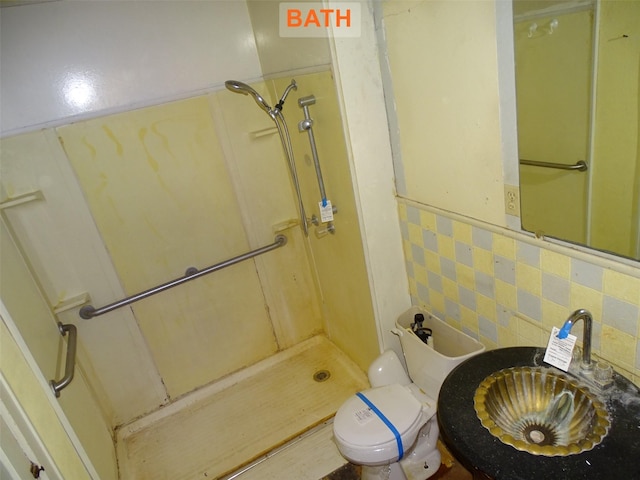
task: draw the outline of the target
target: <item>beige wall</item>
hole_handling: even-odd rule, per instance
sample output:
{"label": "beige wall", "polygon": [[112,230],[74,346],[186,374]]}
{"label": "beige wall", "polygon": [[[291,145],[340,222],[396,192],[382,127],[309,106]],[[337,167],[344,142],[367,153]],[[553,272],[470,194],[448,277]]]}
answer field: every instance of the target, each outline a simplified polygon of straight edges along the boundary
{"label": "beige wall", "polygon": [[495,224],[504,225],[503,180],[498,102],[498,80],[495,29],[495,10],[492,2],[392,1],[383,3],[383,24],[397,118],[402,170],[396,169],[396,175],[400,177],[400,194],[423,203],[434,205]]}

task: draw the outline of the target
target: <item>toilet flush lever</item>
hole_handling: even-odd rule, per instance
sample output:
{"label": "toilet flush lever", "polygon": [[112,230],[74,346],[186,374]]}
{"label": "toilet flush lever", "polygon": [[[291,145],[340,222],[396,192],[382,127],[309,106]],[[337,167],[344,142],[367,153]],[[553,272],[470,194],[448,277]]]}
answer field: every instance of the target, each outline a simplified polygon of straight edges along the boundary
{"label": "toilet flush lever", "polygon": [[405,333],[401,330],[397,328],[394,328],[390,330],[391,333],[399,337],[402,337],[404,334]]}

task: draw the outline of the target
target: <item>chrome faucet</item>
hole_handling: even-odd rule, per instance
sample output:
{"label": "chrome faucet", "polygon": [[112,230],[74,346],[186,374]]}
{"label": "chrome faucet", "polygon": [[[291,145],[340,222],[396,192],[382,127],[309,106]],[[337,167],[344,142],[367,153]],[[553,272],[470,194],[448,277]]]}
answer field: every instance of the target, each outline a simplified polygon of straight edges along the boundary
{"label": "chrome faucet", "polygon": [[584,321],[583,340],[582,339],[583,346],[581,370],[591,371],[593,367],[591,360],[592,321],[593,321],[591,313],[584,309],[578,309],[571,314],[565,322],[558,334],[558,338],[562,339],[567,337],[573,325],[578,321],[582,319]]}

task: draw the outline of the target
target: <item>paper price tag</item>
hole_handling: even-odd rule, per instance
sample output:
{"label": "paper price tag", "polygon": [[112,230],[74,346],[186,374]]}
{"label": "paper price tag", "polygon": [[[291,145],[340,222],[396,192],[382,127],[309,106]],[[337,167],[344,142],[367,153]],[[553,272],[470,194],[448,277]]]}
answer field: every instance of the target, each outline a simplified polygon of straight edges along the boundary
{"label": "paper price tag", "polygon": [[333,221],[333,209],[330,201],[326,199],[326,205],[323,205],[323,201],[319,202],[319,203],[321,222],[324,223],[328,222]]}
{"label": "paper price tag", "polygon": [[566,372],[568,370],[577,338],[576,336],[569,334],[566,339],[561,339],[556,336],[560,330],[556,327],[553,327],[548,343],[544,358],[544,361]]}

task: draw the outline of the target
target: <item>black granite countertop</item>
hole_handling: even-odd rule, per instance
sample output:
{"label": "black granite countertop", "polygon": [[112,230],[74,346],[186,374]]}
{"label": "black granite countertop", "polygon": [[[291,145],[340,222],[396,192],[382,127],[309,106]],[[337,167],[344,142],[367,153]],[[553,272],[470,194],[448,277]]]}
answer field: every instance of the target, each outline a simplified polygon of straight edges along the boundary
{"label": "black granite countertop", "polygon": [[611,424],[608,434],[601,443],[589,451],[562,457],[550,457],[534,455],[516,449],[503,443],[482,426],[474,409],[473,398],[477,387],[486,376],[501,369],[518,366],[550,366],[543,362],[544,349],[533,347],[514,347],[487,351],[464,362],[451,372],[443,384],[438,401],[438,418],[442,439],[459,461],[470,471],[480,472],[496,480],[572,480],[577,479],[604,480],[640,480],[640,389],[623,376],[614,373],[614,385],[602,397],[609,412]]}

